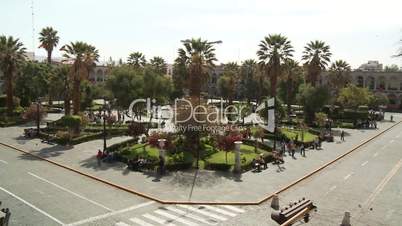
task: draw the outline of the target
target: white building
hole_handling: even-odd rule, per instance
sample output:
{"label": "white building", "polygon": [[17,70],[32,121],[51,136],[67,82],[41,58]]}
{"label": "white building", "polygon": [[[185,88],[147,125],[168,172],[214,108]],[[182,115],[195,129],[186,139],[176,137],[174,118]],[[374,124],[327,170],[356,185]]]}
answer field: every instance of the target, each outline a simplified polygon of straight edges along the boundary
{"label": "white building", "polygon": [[368,63],[362,64],[358,69],[358,70],[365,71],[383,71],[383,65],[378,62],[380,61],[368,61]]}

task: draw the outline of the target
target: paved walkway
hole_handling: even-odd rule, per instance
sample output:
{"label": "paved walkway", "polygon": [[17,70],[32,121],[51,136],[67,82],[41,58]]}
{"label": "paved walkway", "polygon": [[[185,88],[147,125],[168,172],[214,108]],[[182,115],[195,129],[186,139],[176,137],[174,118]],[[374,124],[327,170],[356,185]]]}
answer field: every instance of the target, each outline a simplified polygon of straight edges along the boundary
{"label": "paved walkway", "polygon": [[[276,165],[269,165],[269,169],[265,170],[260,173],[247,172],[236,178],[230,173],[192,170],[184,172],[175,172],[160,178],[153,172],[145,173],[135,172],[127,170],[125,164],[119,163],[108,164],[104,163],[99,168],[95,157],[96,151],[103,146],[103,140],[96,140],[71,147],[66,147],[43,143],[38,139],[27,140],[22,136],[22,131],[27,126],[21,126],[5,128],[0,128],[0,141],[12,145],[40,156],[69,166],[75,169],[152,196],[165,200],[190,201],[214,201],[243,202],[257,201],[296,180],[333,159],[394,124],[389,122],[381,122],[376,130],[346,130],[346,142],[340,142],[338,137],[331,143],[323,143],[323,150],[306,150],[306,157],[301,157],[298,152],[295,159],[285,156],[285,163],[280,168]],[[108,145],[128,139],[130,137],[117,137],[108,140]],[[31,162],[34,158],[28,155],[21,155],[21,158]]]}

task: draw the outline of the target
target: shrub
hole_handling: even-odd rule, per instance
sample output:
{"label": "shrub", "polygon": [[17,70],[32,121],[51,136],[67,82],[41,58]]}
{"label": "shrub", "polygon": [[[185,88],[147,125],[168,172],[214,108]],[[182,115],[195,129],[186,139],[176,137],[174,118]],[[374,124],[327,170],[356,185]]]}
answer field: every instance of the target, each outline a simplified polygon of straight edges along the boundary
{"label": "shrub", "polygon": [[39,110],[38,112],[38,108],[37,104],[31,104],[29,108],[24,112],[23,117],[25,120],[32,121],[37,121],[39,115],[39,119],[40,121],[46,116],[46,112],[43,106],[39,106]]}
{"label": "shrub", "polygon": [[130,146],[138,143],[138,138],[136,138],[138,137],[134,138],[118,143],[112,145],[107,148],[107,151],[110,152],[118,151],[118,150],[123,148],[124,147],[128,147]]}
{"label": "shrub", "polygon": [[131,136],[138,136],[145,133],[146,131],[145,126],[141,123],[133,122],[128,125],[128,134]]}
{"label": "shrub", "polygon": [[[7,96],[5,95],[0,95],[0,107],[6,107],[7,101]],[[14,106],[16,107],[20,107],[20,100],[19,98],[14,96],[13,98],[14,100]]]}

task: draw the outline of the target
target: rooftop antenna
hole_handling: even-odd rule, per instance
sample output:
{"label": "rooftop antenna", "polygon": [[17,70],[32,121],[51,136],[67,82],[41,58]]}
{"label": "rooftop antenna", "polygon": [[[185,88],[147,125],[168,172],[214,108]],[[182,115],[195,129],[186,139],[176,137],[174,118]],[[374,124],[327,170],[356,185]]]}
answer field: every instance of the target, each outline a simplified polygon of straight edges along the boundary
{"label": "rooftop antenna", "polygon": [[34,19],[34,0],[31,0],[31,12],[32,28],[32,48],[33,56],[35,56],[35,34]]}

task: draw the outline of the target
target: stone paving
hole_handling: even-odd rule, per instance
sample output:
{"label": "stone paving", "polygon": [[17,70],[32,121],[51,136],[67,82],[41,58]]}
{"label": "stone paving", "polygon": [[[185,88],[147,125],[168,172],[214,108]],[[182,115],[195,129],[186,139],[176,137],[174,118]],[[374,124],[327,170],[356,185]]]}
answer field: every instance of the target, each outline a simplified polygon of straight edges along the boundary
{"label": "stone paving", "polygon": [[[227,172],[198,171],[192,170],[181,172],[173,172],[161,177],[153,172],[142,173],[127,170],[126,165],[121,163],[103,164],[98,167],[95,155],[97,150],[103,148],[103,140],[96,140],[69,147],[43,143],[38,139],[27,140],[22,136],[24,128],[30,125],[5,128],[0,128],[0,141],[33,153],[40,156],[69,166],[75,169],[146,194],[165,200],[186,201],[197,201],[252,202],[257,201],[296,180],[333,159],[394,124],[390,122],[380,122],[377,129],[361,130],[351,130],[345,129],[346,135],[346,142],[341,142],[338,136],[333,143],[323,143],[323,150],[307,150],[305,158],[296,153],[296,160],[285,156],[285,163],[280,167],[270,164],[268,169],[259,173],[249,172],[244,173],[240,176],[235,176],[231,173]],[[131,137],[117,137],[108,140],[108,145],[126,140]],[[32,157],[21,154],[21,158],[32,161]]]}

